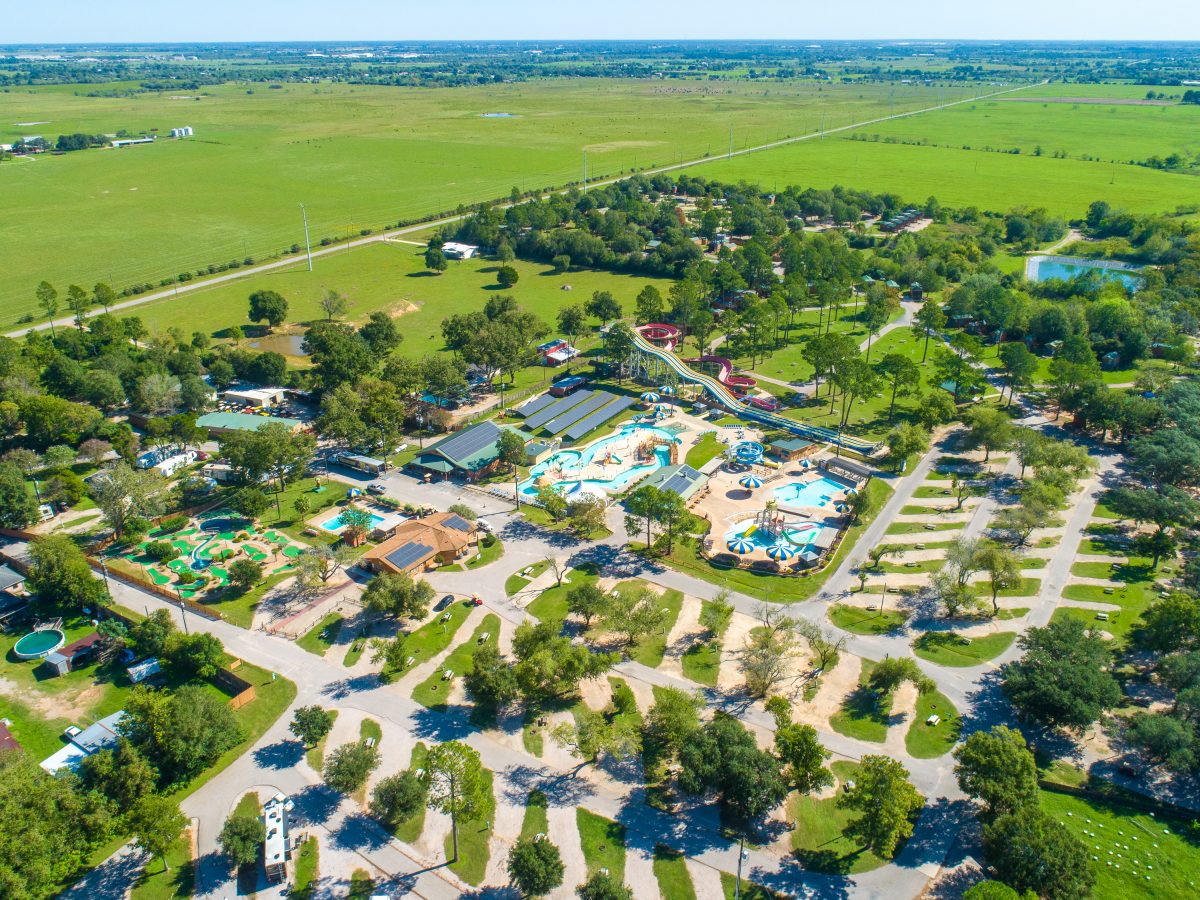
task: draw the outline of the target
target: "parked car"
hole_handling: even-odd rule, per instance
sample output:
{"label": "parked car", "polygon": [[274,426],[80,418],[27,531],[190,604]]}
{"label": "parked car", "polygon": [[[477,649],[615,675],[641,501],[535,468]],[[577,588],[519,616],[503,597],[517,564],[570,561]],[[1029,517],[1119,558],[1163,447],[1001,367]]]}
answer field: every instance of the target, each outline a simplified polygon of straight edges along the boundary
{"label": "parked car", "polygon": [[440,599],[434,607],[434,611],[440,611],[445,609],[453,603],[455,598],[452,594],[447,594]]}
{"label": "parked car", "polygon": [[372,483],[367,486],[366,490],[368,494],[379,496],[383,495],[387,492],[385,486],[379,483]]}

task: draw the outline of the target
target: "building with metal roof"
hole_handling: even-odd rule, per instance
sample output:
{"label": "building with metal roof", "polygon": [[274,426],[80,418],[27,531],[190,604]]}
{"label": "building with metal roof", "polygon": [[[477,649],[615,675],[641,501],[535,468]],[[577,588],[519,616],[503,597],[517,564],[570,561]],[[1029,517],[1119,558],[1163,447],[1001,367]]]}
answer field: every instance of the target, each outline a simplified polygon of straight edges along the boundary
{"label": "building with metal roof", "polygon": [[489,419],[445,437],[418,454],[409,465],[427,473],[443,476],[458,475],[473,481],[485,476],[497,465],[499,457],[498,442],[503,429]]}
{"label": "building with metal roof", "polygon": [[11,592],[18,592],[22,589],[26,579],[24,575],[22,575],[6,565],[0,565],[0,591]]}
{"label": "building with metal roof", "polygon": [[83,759],[100,750],[115,746],[119,737],[118,725],[126,714],[123,709],[98,721],[71,737],[69,743],[40,763],[41,768],[53,774],[64,768],[75,769]]}
{"label": "building with metal roof", "polygon": [[684,463],[661,467],[641,482],[639,487],[651,486],[678,494],[685,501],[689,499],[707,483],[709,476]]}
{"label": "building with metal roof", "polygon": [[859,484],[864,483],[872,477],[875,472],[871,468],[843,457],[833,457],[824,461],[822,465],[829,474],[840,476]]}
{"label": "building with metal roof", "polygon": [[767,449],[770,455],[782,461],[793,461],[809,455],[819,449],[819,445],[801,438],[782,438],[770,442]]}
{"label": "building with metal roof", "polygon": [[475,524],[454,513],[444,512],[421,519],[412,519],[399,524],[388,538],[364,554],[360,562],[365,568],[376,573],[399,573],[414,575],[439,565],[451,564],[470,554],[473,547],[477,545],[477,530]]}
{"label": "building with metal roof", "polygon": [[303,424],[301,420],[292,418],[232,412],[213,412],[199,417],[196,422],[198,426],[207,430],[210,436],[214,436],[231,431],[256,431],[268,424],[282,423],[293,432],[299,431]]}

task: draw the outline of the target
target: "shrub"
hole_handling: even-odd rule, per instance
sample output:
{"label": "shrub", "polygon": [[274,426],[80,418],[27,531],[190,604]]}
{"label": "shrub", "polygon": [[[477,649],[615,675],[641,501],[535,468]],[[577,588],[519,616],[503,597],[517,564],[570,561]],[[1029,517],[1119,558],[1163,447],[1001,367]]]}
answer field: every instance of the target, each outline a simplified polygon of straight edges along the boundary
{"label": "shrub", "polygon": [[197,581],[198,577],[196,574],[190,571],[184,571],[179,573],[178,574],[178,582],[182,585],[188,585]]}
{"label": "shrub", "polygon": [[188,517],[183,515],[174,515],[163,519],[159,526],[161,531],[168,533],[172,533],[180,530],[189,522]]}
{"label": "shrub", "polygon": [[151,542],[146,546],[145,551],[146,555],[159,562],[167,562],[174,559],[180,555],[180,551],[169,542],[156,540]]}

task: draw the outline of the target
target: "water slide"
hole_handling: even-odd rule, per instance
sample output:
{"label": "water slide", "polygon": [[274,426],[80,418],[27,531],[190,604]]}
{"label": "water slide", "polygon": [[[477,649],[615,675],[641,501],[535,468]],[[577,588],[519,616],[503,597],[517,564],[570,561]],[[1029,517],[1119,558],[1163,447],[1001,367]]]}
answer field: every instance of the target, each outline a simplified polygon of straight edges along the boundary
{"label": "water slide", "polygon": [[[838,445],[865,455],[871,455],[879,446],[874,443],[826,428],[798,422],[776,414],[757,409],[749,404],[738,399],[720,378],[704,374],[692,369],[670,350],[657,346],[645,337],[635,327],[632,331],[634,343],[640,351],[661,360],[684,381],[699,385],[723,406],[737,416],[799,436]],[[728,372],[723,370],[722,374],[728,377]]]}

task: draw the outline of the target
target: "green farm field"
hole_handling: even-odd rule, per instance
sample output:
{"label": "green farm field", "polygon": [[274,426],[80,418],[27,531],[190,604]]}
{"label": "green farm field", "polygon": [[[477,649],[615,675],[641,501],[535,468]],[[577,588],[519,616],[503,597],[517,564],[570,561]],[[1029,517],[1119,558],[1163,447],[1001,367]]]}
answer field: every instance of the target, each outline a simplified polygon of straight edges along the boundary
{"label": "green farm field", "polygon": [[[1114,206],[1142,212],[1173,212],[1178,206],[1200,204],[1200,177],[1158,171],[1139,166],[1037,156],[960,149],[965,144],[987,143],[976,134],[989,126],[977,108],[973,115],[959,110],[976,104],[960,107],[900,120],[892,126],[922,132],[927,123],[940,128],[937,116],[957,117],[944,127],[956,146],[922,146],[851,140],[848,132],[724,160],[705,162],[690,171],[721,181],[745,180],[767,188],[793,184],[823,188],[839,184],[872,191],[894,191],[914,203],[935,195],[944,205],[1006,210],[1018,205],[1041,206],[1060,216],[1081,218],[1091,201],[1106,200]],[[1075,146],[1083,146],[1085,128],[1071,122],[1076,110],[1066,103],[1044,112],[1039,103],[999,102],[1006,116],[1020,117],[1023,112],[1044,125],[1047,132],[1039,138],[1024,125],[1020,137],[1003,140],[1009,147],[1030,139],[1042,144],[1048,155],[1058,146],[1058,134],[1065,132]],[[1172,151],[1153,136],[1150,143],[1124,158],[1143,158]],[[1083,122],[1096,118],[1096,108],[1079,106]],[[1131,107],[1145,112],[1153,123],[1161,107]],[[862,129],[865,135],[882,130],[883,123]],[[1129,144],[1113,139],[1111,153]],[[1102,146],[1091,152],[1106,159]]]}
{"label": "green farm field", "polygon": [[732,134],[736,149],[857,122],[979,93],[903,85],[772,84],[562,79],[484,87],[423,89],[332,84],[226,84],[201,90],[100,97],[83,96],[127,84],[15,88],[0,94],[0,142],[33,134],[142,132],[191,125],[196,136],[149,145],[13,159],[0,165],[0,185],[7,214],[0,224],[0,243],[8,251],[0,283],[0,324],[10,325],[23,314],[36,313],[32,290],[42,278],[61,286],[109,281],[118,289],[245,257],[263,258],[304,240],[299,205],[306,204],[314,241],[324,236],[344,236],[508,195],[512,189],[542,189],[582,180],[585,149],[591,179],[726,152]]}

